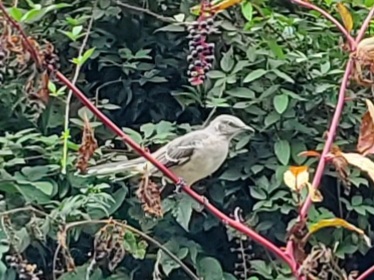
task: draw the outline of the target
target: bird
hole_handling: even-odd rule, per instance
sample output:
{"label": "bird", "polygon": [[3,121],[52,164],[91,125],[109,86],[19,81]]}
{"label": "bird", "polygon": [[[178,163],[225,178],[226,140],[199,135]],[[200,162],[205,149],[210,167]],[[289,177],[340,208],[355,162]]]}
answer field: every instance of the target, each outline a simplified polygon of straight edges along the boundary
{"label": "bird", "polygon": [[[235,116],[226,114],[222,114],[213,119],[205,128],[190,132],[174,139],[151,154],[154,158],[168,168],[187,185],[190,186],[204,178],[209,176],[219,169],[228,156],[230,143],[234,137],[243,132],[254,132],[254,129]],[[107,175],[116,173],[133,172],[143,172],[147,170],[148,174],[155,175],[159,170],[142,157],[134,159],[130,160],[107,163],[91,167],[89,167],[86,173],[88,175]]]}

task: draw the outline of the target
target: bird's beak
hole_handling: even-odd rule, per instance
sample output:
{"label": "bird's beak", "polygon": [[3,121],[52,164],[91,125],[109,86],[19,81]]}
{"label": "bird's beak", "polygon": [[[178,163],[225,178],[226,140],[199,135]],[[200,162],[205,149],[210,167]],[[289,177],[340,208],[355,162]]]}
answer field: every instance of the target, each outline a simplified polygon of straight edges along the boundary
{"label": "bird's beak", "polygon": [[255,131],[254,128],[251,127],[247,125],[246,124],[243,128],[244,131],[248,131],[253,132]]}

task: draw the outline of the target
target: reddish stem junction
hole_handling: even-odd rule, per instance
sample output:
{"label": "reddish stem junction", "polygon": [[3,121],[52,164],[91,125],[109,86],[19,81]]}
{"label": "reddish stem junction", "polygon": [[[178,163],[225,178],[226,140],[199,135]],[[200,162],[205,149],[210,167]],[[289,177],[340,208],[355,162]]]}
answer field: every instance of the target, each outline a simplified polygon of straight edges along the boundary
{"label": "reddish stem junction", "polygon": [[[271,242],[254,231],[239,221],[229,217],[210,204],[207,199],[199,195],[187,186],[182,186],[183,191],[200,203],[210,212],[224,223],[232,227],[246,235],[266,248],[285,262],[291,269],[292,273],[296,279],[303,280],[306,278],[298,273],[299,264],[295,262],[293,247],[293,242],[289,240],[285,251],[283,251]],[[179,183],[179,179],[168,169],[152,157],[150,153],[146,152],[92,104],[86,96],[61,73],[55,72],[56,77],[70,89],[71,89],[77,98],[86,106],[108,127],[119,136],[139,154],[148,160],[175,183]],[[332,122],[330,126],[328,136],[313,182],[313,187],[318,187],[323,173],[326,162],[325,158],[330,149],[334,139],[344,105],[345,92],[353,65],[353,61],[349,58],[343,78],[335,111]],[[301,0],[292,0],[294,3],[319,12],[336,26],[343,34],[346,38],[350,46],[352,52],[355,50],[357,45],[363,37],[374,13],[374,7],[370,12],[359,31],[356,39],[354,40],[347,30],[334,18],[327,12],[311,3]],[[29,42],[26,35],[17,23],[10,16],[0,0],[0,9],[9,22],[18,30],[25,41],[30,53],[37,63],[39,62],[34,49]],[[312,202],[309,196],[304,203],[299,215],[299,220],[306,220],[307,214]],[[365,280],[374,270],[374,265],[361,275],[357,280]]]}

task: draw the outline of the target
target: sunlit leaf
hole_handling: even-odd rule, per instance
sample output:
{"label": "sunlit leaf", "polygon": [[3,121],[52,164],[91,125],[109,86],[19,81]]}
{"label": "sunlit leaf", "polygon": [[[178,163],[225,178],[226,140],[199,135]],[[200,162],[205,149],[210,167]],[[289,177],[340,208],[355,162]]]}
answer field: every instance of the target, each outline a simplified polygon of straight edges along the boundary
{"label": "sunlit leaf", "polygon": [[304,151],[299,153],[298,156],[313,157],[319,157],[322,155],[318,152],[314,151],[310,150],[311,151]]}
{"label": "sunlit leaf", "polygon": [[365,235],[364,231],[343,219],[337,218],[332,218],[330,219],[325,219],[321,220],[314,224],[310,226],[309,227],[309,234],[313,234],[322,229],[328,227],[343,227],[351,231],[353,231],[357,233],[362,236],[369,247],[371,247],[371,242],[369,237]]}
{"label": "sunlit leaf", "polygon": [[315,202],[321,202],[323,199],[323,197],[320,191],[314,187],[313,187],[311,183],[307,182],[306,185],[308,187],[308,191],[310,195],[312,201]]}
{"label": "sunlit leaf", "polygon": [[248,1],[244,2],[243,2],[241,6],[242,13],[245,18],[246,18],[248,22],[250,22],[252,21],[253,13],[253,8],[252,4]]}
{"label": "sunlit leaf", "polygon": [[290,166],[288,170],[284,173],[283,178],[285,184],[291,189],[295,191],[300,191],[309,181],[309,176],[308,167],[306,166]]}
{"label": "sunlit leaf", "polygon": [[341,3],[337,3],[336,7],[341,17],[345,27],[346,28],[348,32],[352,31],[353,25],[353,21],[352,16],[348,9],[347,8],[344,4],[340,2]]}
{"label": "sunlit leaf", "polygon": [[356,153],[341,153],[341,154],[349,164],[357,167],[368,174],[373,182],[374,182],[374,162],[360,154]]}
{"label": "sunlit leaf", "polygon": [[[215,12],[216,13],[220,12],[229,8],[234,5],[238,4],[244,0],[215,0],[211,2],[212,8]],[[190,13],[197,16],[200,14],[201,6],[202,5],[198,4],[190,8]]]}

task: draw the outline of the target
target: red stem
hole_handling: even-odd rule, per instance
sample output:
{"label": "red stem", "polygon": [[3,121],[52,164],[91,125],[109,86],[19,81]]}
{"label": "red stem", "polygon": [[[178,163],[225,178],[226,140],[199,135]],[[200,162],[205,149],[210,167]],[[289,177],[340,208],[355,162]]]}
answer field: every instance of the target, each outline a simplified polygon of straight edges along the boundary
{"label": "red stem", "polygon": [[[312,184],[313,188],[318,188],[323,174],[326,163],[326,157],[330,150],[334,140],[341,116],[345,102],[345,92],[348,85],[350,75],[352,71],[354,63],[353,59],[349,58],[341,84],[338,97],[338,100],[332,121],[330,126],[328,135]],[[334,18],[326,12],[310,3],[299,0],[292,0],[293,2],[320,12],[327,18],[333,22],[342,32],[350,43],[351,51],[355,50],[359,42],[361,41],[374,14],[374,6],[370,11],[362,26],[361,27],[355,40],[348,33]],[[307,218],[308,212],[312,204],[311,195],[309,194],[301,209],[299,215],[299,221],[303,221]],[[288,240],[286,248],[286,255],[293,256],[293,240]],[[374,271],[374,265],[366,272],[359,279],[361,280]]]}
{"label": "red stem", "polygon": [[372,266],[359,276],[356,280],[363,280],[367,278],[373,273],[374,273],[374,265]]}

